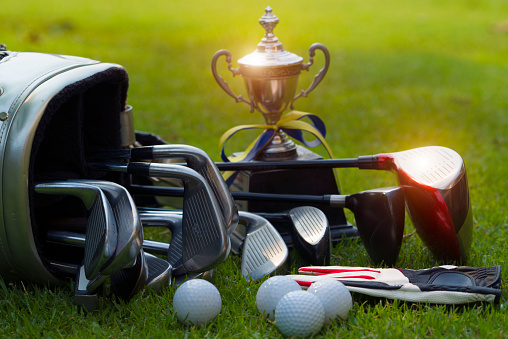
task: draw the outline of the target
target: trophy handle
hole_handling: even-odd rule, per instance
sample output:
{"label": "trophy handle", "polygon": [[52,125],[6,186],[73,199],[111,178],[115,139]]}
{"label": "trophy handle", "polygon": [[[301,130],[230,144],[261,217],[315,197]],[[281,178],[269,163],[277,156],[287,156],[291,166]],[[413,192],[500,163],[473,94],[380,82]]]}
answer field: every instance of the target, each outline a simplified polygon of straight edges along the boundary
{"label": "trophy handle", "polygon": [[236,95],[230,88],[225,80],[218,74],[216,65],[218,58],[222,56],[222,55],[226,56],[226,61],[228,64],[228,69],[232,72],[233,76],[240,75],[239,69],[232,69],[232,54],[227,50],[223,49],[216,52],[213,57],[212,62],[212,72],[215,79],[219,86],[230,96],[235,99],[236,102],[244,102],[250,106],[250,113],[254,112],[254,105],[250,102],[242,97],[242,95]]}
{"label": "trophy handle", "polygon": [[293,109],[294,107],[294,103],[298,98],[303,97],[307,97],[310,92],[320,83],[326,74],[329,67],[330,59],[329,51],[327,49],[323,44],[319,43],[315,43],[310,46],[309,51],[309,63],[305,64],[304,62],[302,65],[302,69],[308,71],[310,67],[313,63],[313,58],[315,55],[315,50],[318,49],[322,51],[325,57],[325,64],[323,68],[318,72],[314,78],[313,82],[307,90],[303,90],[297,95],[296,95],[291,104],[290,108]]}

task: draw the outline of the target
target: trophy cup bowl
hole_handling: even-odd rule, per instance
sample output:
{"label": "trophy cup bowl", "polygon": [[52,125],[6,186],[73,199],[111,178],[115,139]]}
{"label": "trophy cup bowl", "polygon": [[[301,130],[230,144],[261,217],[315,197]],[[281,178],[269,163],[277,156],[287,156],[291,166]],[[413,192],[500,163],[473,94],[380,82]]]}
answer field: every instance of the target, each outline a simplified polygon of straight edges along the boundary
{"label": "trophy cup bowl", "polygon": [[[232,68],[232,55],[229,51],[224,49],[216,52],[212,60],[212,72],[215,79],[221,88],[237,102],[243,102],[249,105],[251,112],[258,111],[262,113],[268,125],[276,125],[282,115],[288,108],[293,109],[294,103],[298,98],[307,96],[323,79],[328,69],[330,60],[329,53],[326,47],[319,43],[313,43],[309,49],[309,63],[304,63],[303,58],[285,50],[273,31],[279,20],[272,12],[272,8],[266,7],[264,15],[258,20],[265,29],[266,33],[254,52],[238,60],[239,68]],[[275,160],[290,159],[296,157],[296,145],[280,130],[271,144],[262,153],[260,160]],[[225,56],[228,68],[232,72],[233,76],[240,75],[244,80],[248,95],[248,99],[234,93],[226,82],[217,72],[217,61],[221,56]],[[321,50],[325,57],[325,65],[317,74],[307,90],[302,90],[296,95],[299,76],[302,70],[310,70],[316,50]]]}

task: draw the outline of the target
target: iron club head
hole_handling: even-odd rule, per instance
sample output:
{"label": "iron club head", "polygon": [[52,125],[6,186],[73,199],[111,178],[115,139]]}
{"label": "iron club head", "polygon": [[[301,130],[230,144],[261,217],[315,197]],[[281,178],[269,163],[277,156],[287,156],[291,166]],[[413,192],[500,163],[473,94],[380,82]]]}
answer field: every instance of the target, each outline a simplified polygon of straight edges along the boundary
{"label": "iron club head", "polygon": [[99,273],[113,256],[116,250],[118,241],[117,226],[111,206],[102,190],[96,186],[83,183],[78,183],[66,181],[52,181],[37,184],[35,188],[36,192],[44,194],[63,195],[71,195],[80,198],[83,202],[88,212],[87,220],[86,235],[86,240],[84,248],[84,274],[88,280],[96,278]]}
{"label": "iron club head", "polygon": [[92,164],[97,169],[111,171],[119,171],[135,175],[161,177],[170,177],[182,180],[184,184],[183,219],[182,231],[183,235],[183,264],[185,269],[190,272],[207,271],[222,262],[227,256],[230,250],[230,242],[223,217],[217,201],[214,196],[210,187],[204,178],[197,172],[184,166],[152,163],[106,164]]}

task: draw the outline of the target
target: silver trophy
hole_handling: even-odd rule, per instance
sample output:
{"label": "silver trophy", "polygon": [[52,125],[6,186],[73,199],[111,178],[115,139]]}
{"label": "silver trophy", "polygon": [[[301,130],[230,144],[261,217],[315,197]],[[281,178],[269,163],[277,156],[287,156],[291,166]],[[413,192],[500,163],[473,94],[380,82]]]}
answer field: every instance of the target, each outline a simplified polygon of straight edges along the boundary
{"label": "silver trophy", "polygon": [[[264,15],[258,20],[266,32],[254,52],[238,60],[239,68],[232,68],[232,54],[227,50],[223,49],[215,53],[212,62],[212,71],[215,79],[221,88],[237,102],[243,102],[249,105],[251,112],[258,111],[263,114],[267,124],[274,125],[279,121],[282,115],[288,108],[293,109],[294,103],[298,98],[307,96],[323,79],[328,69],[330,60],[329,53],[326,47],[319,43],[312,44],[309,50],[309,63],[304,63],[302,57],[285,50],[278,38],[274,35],[273,31],[279,20],[272,12],[272,8],[266,7]],[[271,142],[257,158],[257,160],[276,160],[295,159],[297,155],[296,145],[280,130]],[[244,79],[248,94],[248,99],[234,93],[223,78],[217,72],[217,61],[221,56],[225,56],[228,68],[234,76],[239,75]],[[312,65],[316,50],[321,50],[325,57],[325,65],[317,74],[309,88],[296,94],[299,76],[302,70],[309,70]]]}

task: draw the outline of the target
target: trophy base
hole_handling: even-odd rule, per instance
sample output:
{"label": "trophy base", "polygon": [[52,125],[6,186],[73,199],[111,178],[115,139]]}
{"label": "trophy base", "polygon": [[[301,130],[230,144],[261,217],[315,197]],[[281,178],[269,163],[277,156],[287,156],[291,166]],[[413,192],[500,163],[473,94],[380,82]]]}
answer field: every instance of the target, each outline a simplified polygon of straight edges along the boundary
{"label": "trophy base", "polygon": [[[231,191],[254,192],[260,193],[321,195],[330,194],[340,194],[336,181],[334,170],[329,168],[313,168],[309,169],[268,170],[254,171],[240,171],[230,188]],[[319,204],[307,204],[318,208],[324,212],[328,219],[330,226],[330,232],[333,243],[348,238],[358,238],[358,230],[347,221],[343,209]],[[254,201],[237,201],[238,209],[253,212],[277,212],[286,211],[302,205],[301,204],[289,203]],[[296,156],[290,160],[316,160],[323,158],[302,146],[295,146]],[[283,228],[278,228],[279,233],[283,236],[287,244],[291,246],[289,231]]]}
{"label": "trophy base", "polygon": [[274,137],[272,141],[263,151],[263,152],[256,156],[254,160],[261,161],[276,161],[293,160],[297,160],[298,156],[297,148],[294,142],[290,139],[287,136],[284,132],[280,131]]}

